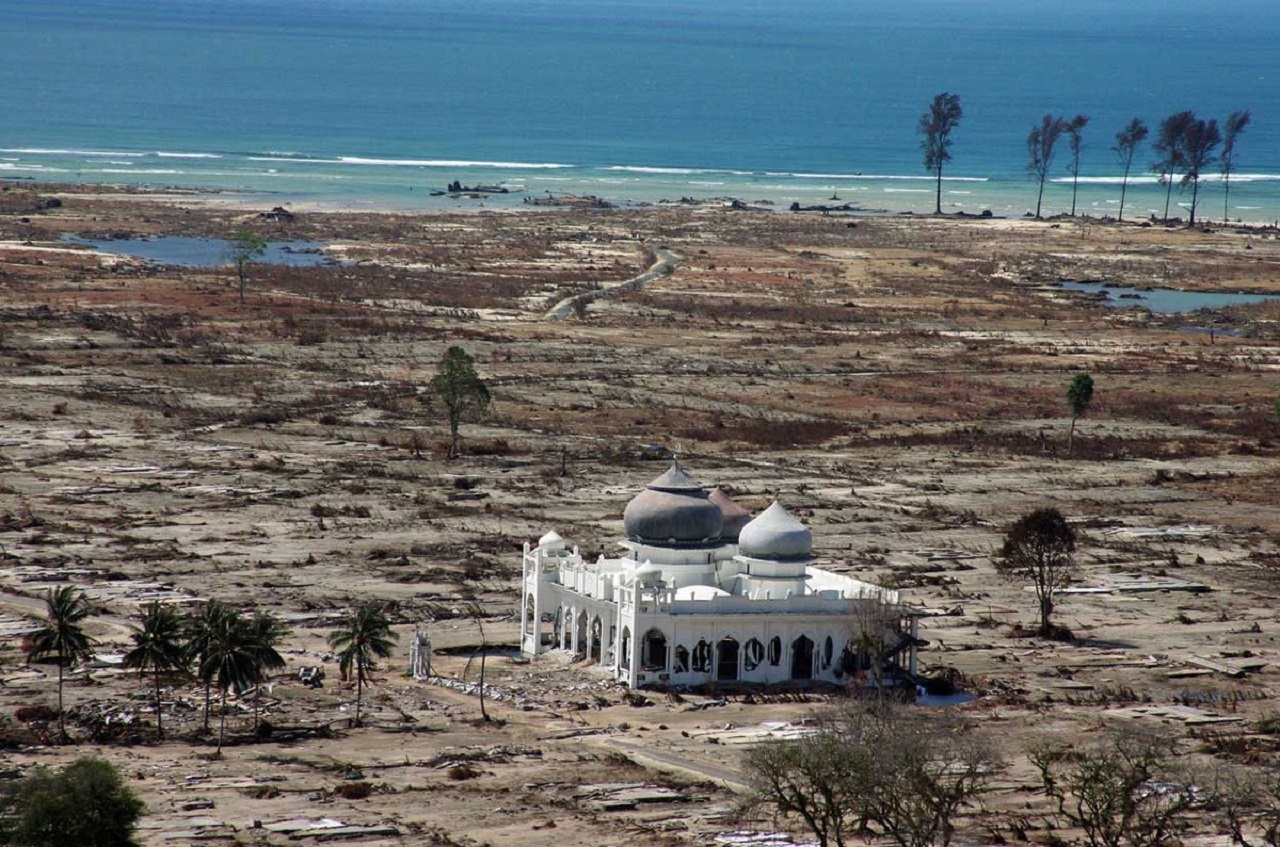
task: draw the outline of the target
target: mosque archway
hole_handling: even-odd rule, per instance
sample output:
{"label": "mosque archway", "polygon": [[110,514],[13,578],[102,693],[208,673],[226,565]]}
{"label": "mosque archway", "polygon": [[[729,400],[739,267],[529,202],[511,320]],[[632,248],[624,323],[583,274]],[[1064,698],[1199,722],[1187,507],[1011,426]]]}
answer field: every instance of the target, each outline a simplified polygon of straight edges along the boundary
{"label": "mosque archway", "polygon": [[533,594],[528,594],[526,598],[524,620],[524,631],[526,635],[533,635],[537,630],[538,623],[537,619],[535,598]]}
{"label": "mosque archway", "polygon": [[692,671],[700,673],[708,673],[711,671],[712,659],[712,650],[711,645],[704,640],[700,640],[693,650],[692,657]]}
{"label": "mosque archway", "polygon": [[655,628],[647,631],[642,639],[641,648],[641,669],[650,672],[662,672],[667,670],[667,639],[661,631]]}
{"label": "mosque archway", "polygon": [[740,646],[738,641],[732,638],[726,638],[717,643],[716,679],[720,681],[736,681],[739,676],[739,662]]}
{"label": "mosque archway", "polygon": [[631,632],[629,627],[623,627],[618,658],[618,666],[623,669],[629,669],[631,665]]}
{"label": "mosque archway", "polygon": [[813,678],[814,652],[814,642],[806,636],[802,635],[791,643],[791,669],[790,678],[794,680],[809,680]]}
{"label": "mosque archway", "polygon": [[584,610],[578,614],[576,621],[576,658],[583,659],[587,658],[588,644],[587,636],[588,632],[588,613]]}
{"label": "mosque archway", "polygon": [[604,653],[605,649],[603,641],[603,624],[600,617],[596,616],[591,622],[590,629],[590,642],[591,648],[589,658],[593,658],[599,663],[603,663]]}

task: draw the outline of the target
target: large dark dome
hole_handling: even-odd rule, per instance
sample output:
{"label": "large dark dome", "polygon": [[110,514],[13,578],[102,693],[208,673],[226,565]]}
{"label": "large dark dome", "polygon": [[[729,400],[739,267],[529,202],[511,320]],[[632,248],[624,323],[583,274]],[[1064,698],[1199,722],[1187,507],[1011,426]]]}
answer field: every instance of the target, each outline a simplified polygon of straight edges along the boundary
{"label": "large dark dome", "polygon": [[630,540],[658,546],[694,546],[719,542],[724,518],[720,507],[709,499],[708,493],[685,473],[674,461],[670,469],[652,482],[628,504],[624,512],[625,531]]}
{"label": "large dark dome", "polygon": [[752,517],[748,511],[730,498],[722,489],[716,488],[709,494],[709,499],[720,507],[723,518],[722,535],[724,540],[736,542],[742,529],[751,521]]}

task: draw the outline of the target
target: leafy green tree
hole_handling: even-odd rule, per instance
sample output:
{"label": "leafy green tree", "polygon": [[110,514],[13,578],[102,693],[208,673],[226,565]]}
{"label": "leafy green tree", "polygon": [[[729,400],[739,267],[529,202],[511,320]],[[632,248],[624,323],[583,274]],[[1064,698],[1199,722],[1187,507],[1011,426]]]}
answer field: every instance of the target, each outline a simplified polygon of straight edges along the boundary
{"label": "leafy green tree", "polygon": [[1072,415],[1069,433],[1068,456],[1072,455],[1073,447],[1074,430],[1078,419],[1086,414],[1091,405],[1094,392],[1094,383],[1092,377],[1087,374],[1076,374],[1068,386],[1067,399]]}
{"label": "leafy green tree", "polygon": [[920,117],[919,124],[925,169],[936,174],[935,214],[941,214],[941,185],[944,164],[952,159],[950,148],[952,144],[951,134],[959,124],[963,114],[959,95],[944,92],[936,95],[928,108]]}
{"label": "leafy green tree", "polygon": [[187,655],[188,664],[194,664],[197,669],[197,674],[204,686],[203,732],[208,734],[211,710],[212,679],[201,672],[218,632],[222,626],[222,619],[231,614],[232,610],[220,600],[212,599],[200,607],[185,620]]}
{"label": "leafy green tree", "polygon": [[1181,111],[1166,117],[1160,124],[1153,147],[1159,158],[1153,163],[1152,168],[1160,174],[1160,180],[1166,187],[1166,201],[1163,219],[1166,226],[1169,222],[1169,211],[1174,174],[1185,165],[1185,139],[1187,127],[1195,118],[1194,113],[1190,111]]}
{"label": "leafy green tree", "polygon": [[234,266],[237,274],[239,303],[244,303],[245,291],[249,265],[266,253],[267,244],[266,239],[248,230],[239,230],[229,238],[226,253],[227,258]]}
{"label": "leafy green tree", "polygon": [[481,417],[487,409],[491,400],[490,392],[476,372],[473,358],[459,346],[450,346],[442,358],[436,375],[430,381],[431,390],[444,406],[450,432],[448,458],[452,459],[458,456],[458,436],[460,424],[465,420],[471,420]]}
{"label": "leafy green tree", "polygon": [[265,680],[268,672],[281,670],[287,665],[277,648],[289,633],[289,629],[281,619],[269,612],[259,611],[247,622],[250,647],[258,667],[259,684],[256,686],[254,700],[254,731],[258,731],[259,725],[261,682]]}
{"label": "leafy green tree", "polygon": [[1044,637],[1053,637],[1054,631],[1051,622],[1056,594],[1070,583],[1075,569],[1073,554],[1075,549],[1076,538],[1074,530],[1059,511],[1053,508],[1040,508],[1019,519],[1006,534],[1003,545],[995,564],[997,571],[1005,576],[1031,579],[1036,594],[1040,617],[1039,634]]}
{"label": "leafy green tree", "polygon": [[350,679],[353,671],[357,682],[357,698],[354,725],[360,725],[363,688],[369,671],[376,668],[376,659],[389,657],[392,653],[393,646],[398,637],[391,629],[386,604],[376,600],[361,603],[347,613],[337,628],[328,634],[328,643],[337,653],[343,679]]}
{"label": "leafy green tree", "polygon": [[1184,129],[1182,145],[1185,171],[1181,181],[1181,187],[1184,191],[1189,184],[1192,190],[1192,195],[1188,226],[1195,226],[1200,181],[1204,172],[1217,161],[1216,150],[1222,139],[1221,133],[1215,119],[1196,119],[1189,122]]}
{"label": "leafy green tree", "polygon": [[0,843],[33,847],[135,847],[134,831],[145,807],[110,763],[100,758],[82,757],[58,772],[40,765],[20,780],[0,787]]}
{"label": "leafy green tree", "polygon": [[1229,219],[1229,205],[1230,177],[1234,167],[1234,158],[1236,144],[1240,135],[1251,122],[1251,113],[1247,110],[1237,110],[1230,114],[1223,125],[1222,146],[1222,151],[1220,159],[1224,188],[1224,224]]}
{"label": "leafy green tree", "polygon": [[150,670],[153,676],[157,729],[158,738],[163,739],[161,687],[161,678],[163,674],[185,669],[189,663],[185,641],[185,629],[182,619],[173,607],[153,602],[144,610],[141,630],[131,634],[135,647],[125,654],[123,662],[125,668],[138,670],[140,676]]}
{"label": "leafy green tree", "polygon": [[82,625],[94,610],[83,593],[72,585],[49,590],[46,599],[46,617],[40,629],[30,635],[26,644],[28,661],[54,657],[58,670],[58,711],[60,735],[66,739],[63,693],[65,669],[76,665],[90,658],[96,641],[85,632]]}
{"label": "leafy green tree", "polygon": [[249,623],[236,610],[228,610],[216,619],[201,662],[198,669],[200,680],[219,689],[221,703],[217,753],[221,753],[225,735],[227,696],[232,689],[242,692],[258,683],[262,677],[258,648],[254,645]]}
{"label": "leafy green tree", "polygon": [[1074,117],[1065,127],[1065,132],[1068,137],[1072,159],[1070,170],[1073,178],[1072,185],[1072,197],[1071,216],[1075,217],[1077,203],[1078,183],[1082,150],[1082,131],[1089,121],[1089,117],[1081,114]]}
{"label": "leafy green tree", "polygon": [[1123,222],[1123,213],[1127,190],[1127,183],[1138,148],[1149,135],[1149,129],[1140,118],[1134,117],[1123,129],[1116,134],[1116,144],[1112,149],[1117,155],[1119,162],[1124,168],[1124,172],[1118,220]]}
{"label": "leafy green tree", "polygon": [[1056,144],[1069,125],[1063,117],[1045,114],[1040,122],[1034,126],[1027,139],[1029,157],[1027,169],[1032,178],[1038,180],[1038,191],[1035,218],[1041,219],[1043,193],[1046,180],[1051,170]]}

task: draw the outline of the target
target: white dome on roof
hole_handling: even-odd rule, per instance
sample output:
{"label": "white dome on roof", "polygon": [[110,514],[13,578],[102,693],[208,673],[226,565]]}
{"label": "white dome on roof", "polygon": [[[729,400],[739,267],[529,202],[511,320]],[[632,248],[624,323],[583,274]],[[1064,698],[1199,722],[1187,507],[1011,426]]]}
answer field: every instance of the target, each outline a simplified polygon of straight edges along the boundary
{"label": "white dome on roof", "polygon": [[776,501],[770,507],[742,528],[739,537],[739,550],[741,555],[752,558],[770,560],[801,560],[810,558],[812,550],[812,532]]}
{"label": "white dome on roof", "polygon": [[676,590],[675,597],[676,601],[687,600],[698,600],[703,601],[721,597],[731,596],[728,592],[717,587],[704,585],[690,585]]}
{"label": "white dome on roof", "polygon": [[661,568],[655,565],[650,561],[646,560],[645,563],[638,567],[633,574],[633,579],[637,584],[650,585],[662,580],[663,572]]}
{"label": "white dome on roof", "polygon": [[543,550],[550,552],[556,552],[566,550],[566,542],[558,533],[553,530],[541,537],[538,543],[538,547]]}

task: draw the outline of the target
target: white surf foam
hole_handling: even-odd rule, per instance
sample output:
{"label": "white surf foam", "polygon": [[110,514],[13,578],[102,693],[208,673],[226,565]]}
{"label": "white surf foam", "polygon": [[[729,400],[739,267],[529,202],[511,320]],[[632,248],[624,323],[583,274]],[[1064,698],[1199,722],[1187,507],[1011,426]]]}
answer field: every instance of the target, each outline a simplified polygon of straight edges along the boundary
{"label": "white surf foam", "polygon": [[419,159],[387,159],[344,156],[338,158],[338,163],[345,164],[371,166],[400,166],[450,168],[489,168],[512,169],[561,169],[574,167],[572,165],[557,163],[534,163],[491,161]]}

